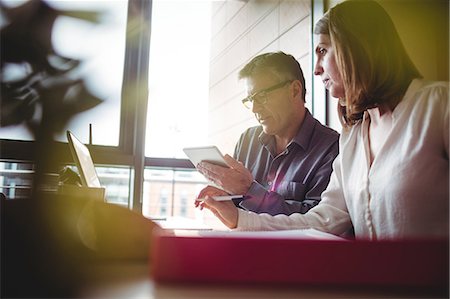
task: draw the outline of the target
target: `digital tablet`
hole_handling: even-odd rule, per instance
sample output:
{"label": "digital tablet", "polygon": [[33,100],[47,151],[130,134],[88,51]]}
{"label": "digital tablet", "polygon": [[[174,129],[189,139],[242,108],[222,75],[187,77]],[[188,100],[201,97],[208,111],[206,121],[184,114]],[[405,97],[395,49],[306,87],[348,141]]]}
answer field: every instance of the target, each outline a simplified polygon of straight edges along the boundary
{"label": "digital tablet", "polygon": [[225,167],[229,167],[228,166],[225,161],[223,156],[220,151],[216,146],[205,146],[201,147],[195,147],[183,148],[184,152],[195,167],[201,162],[203,161],[211,163]]}

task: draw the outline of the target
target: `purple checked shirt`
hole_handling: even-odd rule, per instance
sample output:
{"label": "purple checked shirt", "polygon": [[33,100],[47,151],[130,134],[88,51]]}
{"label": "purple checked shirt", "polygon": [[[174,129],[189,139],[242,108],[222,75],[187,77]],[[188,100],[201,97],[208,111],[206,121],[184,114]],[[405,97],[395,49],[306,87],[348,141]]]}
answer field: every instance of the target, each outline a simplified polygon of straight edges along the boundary
{"label": "purple checked shirt", "polygon": [[279,156],[275,154],[275,138],[264,133],[261,126],[251,127],[242,134],[236,146],[234,157],[241,162],[253,173],[254,181],[245,195],[245,199],[241,201],[235,201],[236,206],[258,213],[268,213],[272,215],[281,214],[304,213],[319,203],[321,195],[328,185],[332,168],[332,163],[338,154],[338,145],[339,133],[323,125],[306,110],[305,118],[299,131]]}

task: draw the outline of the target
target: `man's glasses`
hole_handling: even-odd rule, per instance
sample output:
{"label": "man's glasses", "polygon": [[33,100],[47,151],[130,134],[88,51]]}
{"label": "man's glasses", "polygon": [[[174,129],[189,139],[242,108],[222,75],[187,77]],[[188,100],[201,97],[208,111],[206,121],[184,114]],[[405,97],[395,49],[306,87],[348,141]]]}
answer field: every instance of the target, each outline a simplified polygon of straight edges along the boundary
{"label": "man's glasses", "polygon": [[292,80],[287,80],[257,92],[243,99],[242,102],[245,107],[251,110],[255,102],[259,104],[260,105],[264,105],[268,102],[267,94],[275,90],[285,86],[287,84],[292,82]]}

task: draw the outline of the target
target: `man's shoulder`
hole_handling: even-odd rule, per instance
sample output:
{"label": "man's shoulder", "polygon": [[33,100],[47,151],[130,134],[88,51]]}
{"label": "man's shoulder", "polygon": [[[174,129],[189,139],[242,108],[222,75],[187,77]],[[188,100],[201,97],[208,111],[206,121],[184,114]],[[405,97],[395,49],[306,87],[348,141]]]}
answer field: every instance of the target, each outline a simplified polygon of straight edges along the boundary
{"label": "man's shoulder", "polygon": [[322,136],[327,137],[331,140],[336,140],[336,142],[339,138],[339,133],[335,130],[325,125],[324,125],[318,120],[314,118],[315,124],[316,122],[315,130],[315,134]]}
{"label": "man's shoulder", "polygon": [[259,147],[261,143],[258,141],[260,136],[262,132],[262,126],[254,126],[248,128],[243,132],[242,132],[240,137],[236,145],[235,150],[235,155],[241,155],[242,153],[247,154],[248,150],[249,152],[251,147]]}
{"label": "man's shoulder", "polygon": [[257,126],[250,127],[245,130],[241,135],[244,136],[259,136],[263,130],[261,125],[255,125]]}
{"label": "man's shoulder", "polygon": [[331,140],[335,141],[339,139],[339,133],[333,129],[325,125],[324,125],[310,113],[308,109],[306,109],[306,118],[304,122],[304,127],[305,125],[307,129],[312,131],[312,134],[323,138],[324,137],[330,140]]}

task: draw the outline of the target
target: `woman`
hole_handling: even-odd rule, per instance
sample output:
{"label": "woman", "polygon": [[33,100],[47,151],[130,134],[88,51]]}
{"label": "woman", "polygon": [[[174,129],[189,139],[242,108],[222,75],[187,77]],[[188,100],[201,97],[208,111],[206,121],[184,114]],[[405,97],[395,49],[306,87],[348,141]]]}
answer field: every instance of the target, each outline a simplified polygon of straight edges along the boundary
{"label": "woman", "polygon": [[424,82],[406,52],[391,20],[382,7],[374,1],[355,1],[349,0],[335,6],[316,24],[315,31],[319,40],[316,48],[317,62],[314,74],[320,76],[331,95],[339,99],[339,113],[343,126],[340,142],[340,153],[334,162],[330,183],[323,193],[321,203],[304,215],[299,214],[270,216],[236,209],[231,202],[217,202],[209,197],[200,207],[209,209],[228,227],[243,230],[270,230],[312,228],[335,234],[343,234],[353,225],[356,238],[372,240],[398,238],[448,237],[449,227],[449,163],[448,82]]}

